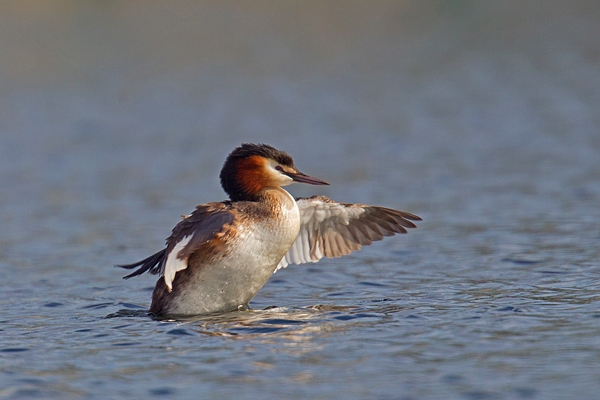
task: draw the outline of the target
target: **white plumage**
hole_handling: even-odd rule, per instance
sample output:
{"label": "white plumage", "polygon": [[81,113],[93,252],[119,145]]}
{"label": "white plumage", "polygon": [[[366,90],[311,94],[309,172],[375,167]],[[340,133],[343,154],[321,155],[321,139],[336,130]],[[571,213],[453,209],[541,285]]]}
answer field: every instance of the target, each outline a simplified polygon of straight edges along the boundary
{"label": "white plumage", "polygon": [[186,257],[182,259],[178,257],[179,252],[187,245],[192,238],[193,235],[188,235],[178,242],[173,249],[167,256],[164,269],[164,280],[170,292],[172,289],[172,283],[175,277],[176,272],[186,269],[188,265],[188,258]]}

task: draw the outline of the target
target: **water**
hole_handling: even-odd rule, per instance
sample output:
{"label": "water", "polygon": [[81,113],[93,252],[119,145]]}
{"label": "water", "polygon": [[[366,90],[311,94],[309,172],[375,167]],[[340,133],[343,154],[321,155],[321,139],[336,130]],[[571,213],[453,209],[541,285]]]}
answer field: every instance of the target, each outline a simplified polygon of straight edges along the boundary
{"label": "water", "polygon": [[[182,3],[167,10],[159,4],[102,3],[7,6],[1,17],[0,106],[0,267],[0,398],[199,398],[220,397],[270,398],[525,399],[595,398],[600,388],[600,209],[600,50],[597,39],[600,11],[596,2],[512,2],[429,1],[414,3],[310,3],[262,4]],[[333,183],[328,187],[292,186],[294,195],[324,194],[341,201],[384,205],[419,214],[425,221],[407,235],[390,238],[345,258],[288,268],[276,273],[251,304],[252,310],[180,321],[155,321],[145,316],[155,278],[149,275],[124,282],[114,264],[132,262],[159,250],[174,223],[197,204],[224,198],[216,176],[227,153],[242,141],[265,142],[292,153],[300,170]]]}

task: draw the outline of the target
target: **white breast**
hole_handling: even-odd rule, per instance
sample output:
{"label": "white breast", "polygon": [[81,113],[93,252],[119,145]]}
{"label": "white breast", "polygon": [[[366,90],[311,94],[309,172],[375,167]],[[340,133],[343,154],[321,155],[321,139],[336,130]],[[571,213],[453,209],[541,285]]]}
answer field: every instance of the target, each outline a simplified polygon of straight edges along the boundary
{"label": "white breast", "polygon": [[193,264],[194,272],[191,278],[179,292],[177,301],[172,302],[169,312],[175,314],[193,314],[234,309],[241,305],[246,306],[268,280],[297,237],[300,225],[300,213],[295,201],[287,192],[281,190],[287,197],[273,217],[246,223],[242,222],[236,225],[237,231],[235,242],[229,243],[222,257],[218,255],[200,265]]}

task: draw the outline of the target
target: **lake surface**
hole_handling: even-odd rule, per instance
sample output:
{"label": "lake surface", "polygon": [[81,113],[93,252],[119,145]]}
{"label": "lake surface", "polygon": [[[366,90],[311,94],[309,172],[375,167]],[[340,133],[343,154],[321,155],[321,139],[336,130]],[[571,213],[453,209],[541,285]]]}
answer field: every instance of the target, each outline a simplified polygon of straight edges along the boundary
{"label": "lake surface", "polygon": [[[0,398],[209,398],[530,399],[597,398],[600,388],[600,11],[600,2],[476,2],[465,1],[382,2],[184,3],[167,7],[159,3],[114,2],[17,4],[7,7],[0,17],[0,270]],[[321,193],[339,201],[384,205],[422,216],[418,229],[379,242],[347,257],[287,268],[276,273],[245,311],[178,321],[155,321],[146,315],[156,277],[147,275],[126,281],[113,265],[136,261],[160,249],[181,214],[189,213],[196,204],[224,199],[217,177],[227,153],[242,142],[265,142],[291,153],[299,170],[331,182],[329,187],[292,186],[288,190],[298,197]]]}

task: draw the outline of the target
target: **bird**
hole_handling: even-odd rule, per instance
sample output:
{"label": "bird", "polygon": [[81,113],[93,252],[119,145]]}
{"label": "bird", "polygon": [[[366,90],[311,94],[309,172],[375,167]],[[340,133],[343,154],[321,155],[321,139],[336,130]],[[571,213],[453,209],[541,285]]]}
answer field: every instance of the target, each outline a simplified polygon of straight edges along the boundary
{"label": "bird", "polygon": [[184,215],[166,240],[166,247],[139,262],[115,266],[135,271],[123,277],[127,279],[147,272],[159,276],[153,291],[149,314],[156,317],[198,315],[248,309],[248,304],[275,272],[292,264],[316,262],[324,257],[331,258],[347,255],[387,236],[407,232],[407,228],[417,228],[413,222],[422,220],[417,215],[385,207],[337,202],[323,195],[318,195],[306,198],[294,198],[281,187],[296,183],[315,185],[330,185],[325,181],[302,173],[295,167],[292,157],[285,152],[266,144],[243,143],[228,155],[220,173],[220,183],[230,200],[198,205],[190,215]]}

